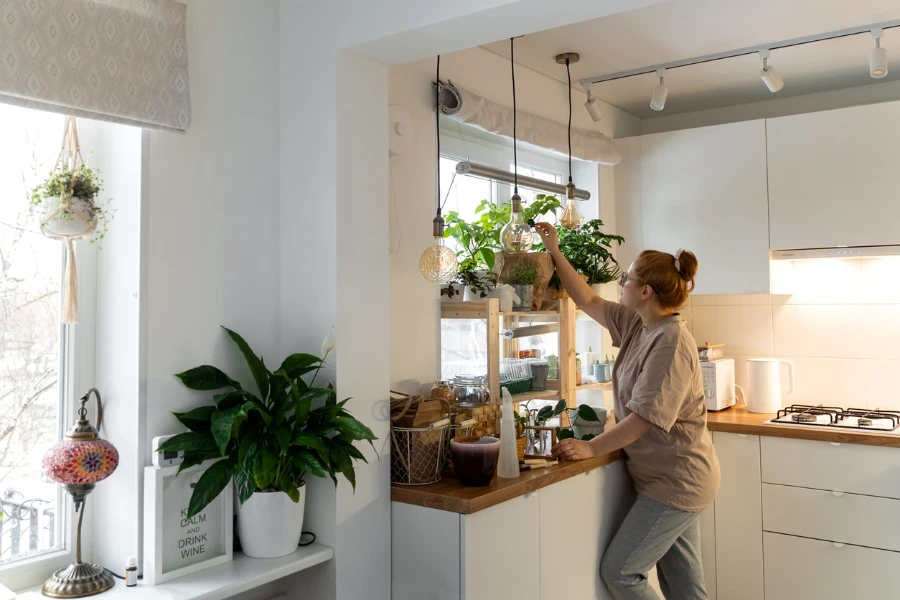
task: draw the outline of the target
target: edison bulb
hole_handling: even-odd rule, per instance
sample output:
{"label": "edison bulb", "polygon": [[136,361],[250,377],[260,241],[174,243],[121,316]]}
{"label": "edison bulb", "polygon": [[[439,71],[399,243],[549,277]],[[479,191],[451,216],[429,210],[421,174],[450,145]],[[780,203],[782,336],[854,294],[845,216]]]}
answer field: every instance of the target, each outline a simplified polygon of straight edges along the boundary
{"label": "edison bulb", "polygon": [[584,220],[583,214],[582,216],[577,208],[575,200],[572,199],[568,199],[559,221],[560,226],[568,230],[574,230],[581,226]]}
{"label": "edison bulb", "polygon": [[425,249],[420,258],[419,267],[423,276],[431,283],[444,284],[450,283],[455,277],[458,271],[458,261],[454,252],[444,244],[444,237],[435,237],[432,245]]}
{"label": "edison bulb", "polygon": [[505,225],[501,231],[501,244],[506,251],[511,254],[522,254],[527,252],[532,248],[534,241],[534,236],[532,228],[526,223],[521,213],[521,197],[517,194],[512,195],[512,213],[510,222]]}

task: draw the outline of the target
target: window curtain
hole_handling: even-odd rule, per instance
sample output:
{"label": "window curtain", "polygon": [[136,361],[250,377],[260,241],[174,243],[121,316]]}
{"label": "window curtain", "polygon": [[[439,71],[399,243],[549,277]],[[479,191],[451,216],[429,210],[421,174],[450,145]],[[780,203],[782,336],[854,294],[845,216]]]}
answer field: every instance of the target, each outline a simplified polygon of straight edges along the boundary
{"label": "window curtain", "polygon": [[157,130],[183,132],[190,127],[191,120],[186,33],[187,6],[172,0],[0,0],[0,102]]}
{"label": "window curtain", "polygon": [[[441,84],[441,113],[460,122],[476,126],[486,131],[513,139],[513,110],[493,102],[448,82]],[[556,122],[520,111],[517,115],[517,137],[521,141],[568,155],[567,126]],[[572,155],[576,158],[611,166],[618,164],[622,157],[613,140],[601,133],[572,130]]]}

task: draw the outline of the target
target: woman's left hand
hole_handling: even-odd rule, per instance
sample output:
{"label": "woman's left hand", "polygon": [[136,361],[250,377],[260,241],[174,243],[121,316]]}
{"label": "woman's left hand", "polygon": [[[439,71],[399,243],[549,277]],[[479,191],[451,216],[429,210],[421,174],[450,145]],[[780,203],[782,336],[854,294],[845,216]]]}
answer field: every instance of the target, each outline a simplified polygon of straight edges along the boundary
{"label": "woman's left hand", "polygon": [[552,449],[552,455],[554,459],[570,461],[584,460],[596,456],[593,446],[590,442],[572,438],[568,438],[557,443]]}

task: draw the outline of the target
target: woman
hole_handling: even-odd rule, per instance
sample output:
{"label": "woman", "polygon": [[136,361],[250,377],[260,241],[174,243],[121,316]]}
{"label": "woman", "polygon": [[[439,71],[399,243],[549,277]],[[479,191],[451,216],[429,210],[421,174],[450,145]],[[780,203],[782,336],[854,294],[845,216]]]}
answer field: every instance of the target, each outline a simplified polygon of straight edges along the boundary
{"label": "woman", "polygon": [[596,296],[559,251],[557,232],[551,224],[539,223],[536,228],[553,260],[562,283],[579,308],[609,330],[614,345],[620,348],[613,375],[613,388],[616,425],[591,441],[564,439],[553,448],[553,456],[563,460],[581,460],[623,448],[638,497],[604,555],[599,571],[614,597],[621,600],[658,600],[658,596],[648,583],[647,573],[655,564],[663,594],[669,600],[707,600],[701,562],[699,520],[700,512],[712,503],[718,490],[720,477],[718,462],[706,424],[707,416],[696,343],[676,310],[687,301],[699,263],[693,253],[679,250],[676,255],[645,250],[620,278],[621,303],[610,302]]}

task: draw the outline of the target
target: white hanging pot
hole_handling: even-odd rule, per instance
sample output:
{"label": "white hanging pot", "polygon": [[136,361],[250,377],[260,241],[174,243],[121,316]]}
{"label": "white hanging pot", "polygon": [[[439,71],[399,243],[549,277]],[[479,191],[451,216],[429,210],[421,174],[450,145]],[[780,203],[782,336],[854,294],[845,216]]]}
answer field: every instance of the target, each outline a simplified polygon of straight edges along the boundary
{"label": "white hanging pot", "polygon": [[302,532],[305,508],[306,486],[305,481],[299,489],[300,500],[295,504],[287,494],[281,491],[264,492],[260,491],[253,493],[247,501],[238,507],[238,533],[242,550],[246,556],[254,558],[274,558],[289,555],[297,549]]}
{"label": "white hanging pot", "polygon": [[41,231],[45,236],[55,239],[77,239],[89,236],[96,231],[98,224],[98,216],[92,201],[76,197],[72,197],[63,202],[60,197],[46,197],[41,202],[43,213],[41,219]]}

